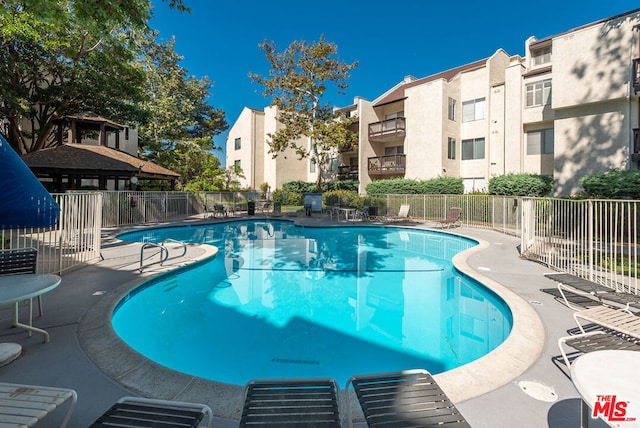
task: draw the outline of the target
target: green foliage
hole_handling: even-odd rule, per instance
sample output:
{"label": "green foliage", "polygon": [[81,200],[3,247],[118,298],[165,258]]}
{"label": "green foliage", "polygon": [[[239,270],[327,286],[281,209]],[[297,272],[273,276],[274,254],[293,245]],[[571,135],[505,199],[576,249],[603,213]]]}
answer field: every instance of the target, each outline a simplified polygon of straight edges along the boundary
{"label": "green foliage", "polygon": [[553,176],[533,174],[507,174],[493,177],[489,181],[489,193],[495,195],[518,196],[547,196],[553,188]]}
{"label": "green foliage", "polygon": [[583,177],[580,181],[587,195],[593,197],[616,198],[623,198],[640,199],[640,171],[636,170],[611,170],[606,172]]}
{"label": "green foliage", "polygon": [[266,198],[269,191],[270,186],[269,185],[267,182],[264,182],[260,184],[260,190],[263,198]]}
{"label": "green foliage", "polygon": [[426,180],[398,179],[390,179],[373,181],[366,186],[366,191],[368,195],[399,194],[464,194],[464,186],[461,178],[447,177],[437,177],[432,179]]}
{"label": "green foliage", "polygon": [[364,205],[364,198],[359,196],[357,192],[353,191],[345,190],[334,190],[323,193],[323,203],[325,206],[330,205],[336,205],[338,204],[344,207],[357,207],[361,209]]}
{"label": "green foliage", "polygon": [[[321,192],[326,192],[336,190],[341,190],[358,191],[359,182],[355,181],[338,181],[334,182],[321,182]],[[302,181],[293,181],[282,184],[283,189],[303,194],[306,193],[318,193],[317,188],[315,183],[309,183]]]}
{"label": "green foliage", "polygon": [[214,150],[213,137],[228,128],[222,111],[216,109],[207,103],[213,83],[207,77],[200,79],[190,75],[188,71],[178,64],[183,58],[174,51],[175,39],[163,44],[156,41],[157,33],[155,32],[145,37],[139,37],[137,41],[141,49],[141,54],[137,60],[140,67],[146,73],[146,83],[144,87],[147,101],[144,106],[150,115],[150,120],[139,128],[139,143],[142,153],[151,160],[165,167],[181,161],[179,154],[174,151],[179,144],[196,144],[203,150]]}
{"label": "green foliage", "polygon": [[337,149],[348,147],[356,141],[357,135],[348,129],[352,121],[335,113],[331,103],[321,101],[329,84],[334,84],[340,94],[348,87],[346,82],[350,71],[357,66],[357,62],[346,64],[337,57],[337,45],[326,41],[322,35],[319,41],[310,44],[305,41],[293,41],[284,52],[278,52],[274,42],[265,41],[260,45],[272,67],[267,77],[252,73],[248,73],[253,82],[264,86],[263,94],[277,109],[277,119],[283,126],[274,134],[269,134],[270,153],[274,156],[292,149],[300,159],[309,158],[318,168],[316,191],[320,191],[322,181],[330,164],[332,153]]}
{"label": "green foliage", "polygon": [[297,193],[301,194],[308,193],[312,193],[316,191],[315,186],[311,183],[300,181],[291,181],[293,182],[283,183],[282,187],[284,191]]}
{"label": "green foliage", "polygon": [[[43,149],[55,144],[54,121],[67,114],[91,111],[102,116],[123,121],[144,118],[144,111],[137,105],[143,98],[141,87],[145,75],[132,63],[135,51],[128,36],[132,31],[143,29],[149,16],[151,1],[132,2],[126,7],[119,2],[108,0],[86,2],[81,0],[57,1],[36,0],[32,1],[5,0],[0,10],[0,120],[6,121],[8,142],[21,154]],[[21,126],[23,120],[31,121],[33,128]]]}
{"label": "green foliage", "polygon": [[282,205],[286,205],[301,206],[304,204],[304,195],[300,193],[295,192],[286,190],[277,190],[272,193],[272,201],[282,203]]}

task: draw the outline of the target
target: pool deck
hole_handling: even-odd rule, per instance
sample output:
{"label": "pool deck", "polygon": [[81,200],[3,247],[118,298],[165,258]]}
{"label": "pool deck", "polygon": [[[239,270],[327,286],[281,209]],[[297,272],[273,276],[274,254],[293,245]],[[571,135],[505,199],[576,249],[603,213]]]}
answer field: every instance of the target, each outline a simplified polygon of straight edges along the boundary
{"label": "pool deck", "polygon": [[[139,272],[140,244],[123,243],[114,238],[117,230],[103,230],[102,260],[63,274],[60,286],[44,296],[44,316],[34,318],[34,325],[47,330],[52,339],[46,344],[38,333],[30,337],[25,331],[11,328],[11,309],[0,309],[0,342],[13,342],[22,345],[23,355],[0,369],[0,382],[6,382],[72,388],[79,394],[78,404],[68,427],[87,427],[114,402],[126,395],[142,395],[157,398],[204,402],[214,408],[214,426],[224,428],[237,427],[242,401],[242,388],[203,380],[176,373],[144,359],[114,337],[107,316],[120,297],[141,281],[165,270],[188,264],[213,254],[210,246],[189,245],[185,256],[171,259],[162,266],[156,265]],[[457,405],[460,411],[474,428],[550,427],[565,428],[580,426],[580,399],[568,376],[564,364],[555,362],[559,354],[557,340],[575,326],[572,311],[540,289],[554,288],[555,284],[542,275],[552,272],[543,265],[522,259],[518,255],[519,238],[497,232],[461,227],[450,232],[479,240],[481,245],[458,256],[453,261],[459,269],[487,284],[507,300],[514,312],[514,332],[506,342],[486,357],[461,368],[436,376],[438,382]],[[346,222],[331,222],[326,217],[315,214],[311,217],[297,217],[292,220],[308,226],[342,225]],[[57,410],[42,421],[41,426],[57,426],[64,416],[62,410]],[[431,229],[430,224],[394,225]],[[600,420],[591,422],[591,427],[599,428],[607,426]],[[196,224],[204,220],[195,219],[183,223]]]}

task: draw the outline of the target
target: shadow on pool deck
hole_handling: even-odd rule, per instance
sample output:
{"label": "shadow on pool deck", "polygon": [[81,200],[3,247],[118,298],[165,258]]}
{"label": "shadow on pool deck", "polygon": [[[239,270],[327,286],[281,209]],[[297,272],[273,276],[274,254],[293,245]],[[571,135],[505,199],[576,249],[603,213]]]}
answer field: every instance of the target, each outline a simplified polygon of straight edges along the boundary
{"label": "shadow on pool deck", "polygon": [[[24,355],[8,365],[0,368],[0,381],[71,388],[78,392],[79,402],[68,427],[86,427],[113,403],[123,396],[143,394],[159,398],[182,399],[212,403],[228,410],[226,417],[216,417],[215,427],[237,427],[242,399],[242,388],[185,376],[159,366],[137,355],[119,341],[114,341],[106,315],[124,291],[161,270],[160,265],[149,268],[142,276],[139,272],[140,245],[123,243],[114,239],[115,231],[106,229],[103,234],[103,260],[64,274],[62,284],[44,297],[44,316],[34,319],[34,324],[47,330],[51,336],[51,343],[43,343],[41,334],[29,337],[25,331],[10,328],[11,309],[0,310],[0,341],[20,343]],[[518,254],[519,239],[493,231],[458,228],[455,233],[480,240],[487,245],[456,258],[464,271],[471,272],[519,297],[529,311],[539,320],[542,334],[538,339],[528,337],[527,326],[521,326],[523,334],[516,342],[540,341],[521,354],[517,354],[519,343],[508,352],[500,354],[501,348],[488,356],[482,364],[458,377],[445,373],[437,376],[438,381],[457,404],[458,408],[474,428],[493,427],[535,427],[567,428],[580,426],[580,400],[562,364],[556,365],[552,358],[558,355],[557,340],[574,326],[572,312],[540,289],[553,287],[553,283],[543,277],[549,270],[542,265],[521,259]],[[205,247],[189,245],[185,258],[172,260],[165,268],[174,267],[207,255]],[[326,218],[315,215],[293,219],[307,225],[328,225]],[[63,411],[55,411],[39,425],[54,426],[62,420]],[[510,372],[517,373],[514,378],[495,376],[489,372]],[[607,426],[600,421],[592,421],[592,426],[597,428]],[[468,398],[474,391],[483,391],[480,396]],[[347,379],[337,379],[341,384]]]}

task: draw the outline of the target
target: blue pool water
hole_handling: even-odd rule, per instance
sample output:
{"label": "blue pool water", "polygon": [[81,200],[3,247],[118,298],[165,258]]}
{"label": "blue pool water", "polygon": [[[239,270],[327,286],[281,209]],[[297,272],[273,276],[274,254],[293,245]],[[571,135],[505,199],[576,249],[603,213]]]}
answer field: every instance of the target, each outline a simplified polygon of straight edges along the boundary
{"label": "blue pool water", "polygon": [[451,260],[454,255],[475,245],[474,241],[435,232],[400,228],[355,227],[315,228],[298,227],[287,221],[238,221],[211,225],[154,229],[120,235],[122,240],[160,242],[165,238],[215,245],[221,251],[210,261],[148,282],[134,290],[117,306],[112,318],[113,329],[131,347],[148,358],[180,372],[222,382],[241,385],[254,378],[295,377],[332,377],[343,383],[350,375],[424,367],[433,373],[443,372],[481,357],[503,342],[511,330],[512,317],[504,302],[487,289],[454,269]]}

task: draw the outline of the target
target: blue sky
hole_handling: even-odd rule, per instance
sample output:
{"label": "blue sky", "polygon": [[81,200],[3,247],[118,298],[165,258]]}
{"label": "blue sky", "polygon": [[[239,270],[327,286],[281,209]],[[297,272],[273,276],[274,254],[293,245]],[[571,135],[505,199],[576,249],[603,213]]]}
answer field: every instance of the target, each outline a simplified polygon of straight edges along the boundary
{"label": "blue sky", "polygon": [[[359,65],[351,74],[345,95],[332,94],[326,100],[339,107],[350,105],[356,95],[372,101],[408,75],[419,78],[488,57],[501,48],[511,55],[524,55],[524,41],[532,35],[539,39],[561,33],[576,27],[639,8],[638,0],[540,0],[533,2],[506,0],[483,2],[464,0],[453,2],[422,0],[405,0],[397,3],[377,0],[329,0],[310,2],[302,0],[243,1],[183,0],[192,9],[190,14],[170,10],[161,0],[153,0],[155,11],[150,27],[159,30],[161,39],[176,38],[175,51],[185,58],[181,64],[191,74],[199,77],[208,76],[214,83],[210,104],[225,111],[230,127],[237,118],[244,106],[261,109],[269,103],[261,94],[261,86],[252,83],[247,75],[251,72],[267,74],[270,66],[258,45],[265,39],[276,43],[278,50],[282,51],[294,40],[317,41],[321,35],[338,46],[338,56],[346,62],[358,61]],[[226,132],[213,138],[217,146],[225,146]],[[218,154],[223,164],[225,155]]]}

